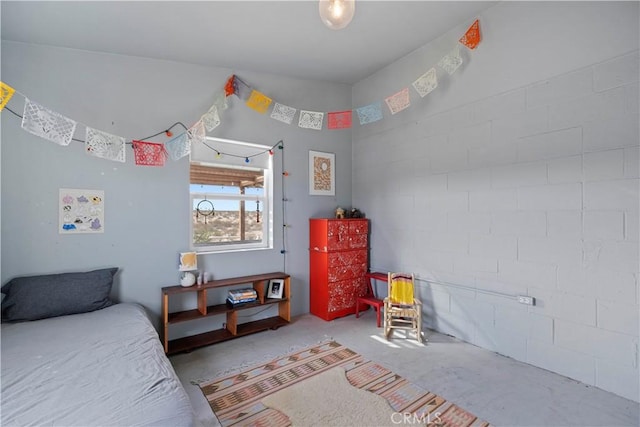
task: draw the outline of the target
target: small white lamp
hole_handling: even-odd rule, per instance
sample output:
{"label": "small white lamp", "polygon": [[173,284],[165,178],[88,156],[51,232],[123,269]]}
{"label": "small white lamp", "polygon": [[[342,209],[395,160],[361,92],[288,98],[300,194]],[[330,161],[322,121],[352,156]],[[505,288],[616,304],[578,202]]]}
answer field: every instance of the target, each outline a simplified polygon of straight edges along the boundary
{"label": "small white lamp", "polygon": [[329,29],[337,30],[345,28],[352,21],[355,11],[355,0],[319,0],[319,13],[322,21]]}

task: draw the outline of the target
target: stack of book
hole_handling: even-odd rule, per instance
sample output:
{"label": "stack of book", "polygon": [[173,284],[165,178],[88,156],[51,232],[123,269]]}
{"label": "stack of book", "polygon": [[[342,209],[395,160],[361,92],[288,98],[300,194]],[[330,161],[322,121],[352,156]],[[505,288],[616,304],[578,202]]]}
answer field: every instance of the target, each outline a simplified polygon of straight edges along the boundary
{"label": "stack of book", "polygon": [[228,291],[227,303],[233,306],[246,303],[254,302],[258,299],[257,292],[252,288],[245,288],[241,289],[236,289]]}

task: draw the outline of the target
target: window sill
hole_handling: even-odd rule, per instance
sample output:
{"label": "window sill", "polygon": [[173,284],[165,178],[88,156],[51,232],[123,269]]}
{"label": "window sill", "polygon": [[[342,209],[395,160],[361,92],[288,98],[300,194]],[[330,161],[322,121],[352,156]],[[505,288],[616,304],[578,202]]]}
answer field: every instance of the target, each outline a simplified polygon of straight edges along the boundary
{"label": "window sill", "polygon": [[206,249],[200,249],[195,248],[194,251],[199,255],[219,254],[228,253],[249,252],[258,251],[273,250],[273,247],[253,247],[249,248],[226,248],[218,250]]}

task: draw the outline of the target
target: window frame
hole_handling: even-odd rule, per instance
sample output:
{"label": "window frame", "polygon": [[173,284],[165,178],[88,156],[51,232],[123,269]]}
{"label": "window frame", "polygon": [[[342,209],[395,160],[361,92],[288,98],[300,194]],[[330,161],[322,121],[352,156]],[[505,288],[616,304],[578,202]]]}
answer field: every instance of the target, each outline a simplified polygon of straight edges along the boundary
{"label": "window frame", "polygon": [[[237,141],[221,140],[228,144],[232,143],[241,146],[255,148],[257,153],[266,150],[264,155],[268,156],[267,166],[240,166],[223,162],[224,154],[220,157],[220,161],[205,161],[191,160],[189,167],[196,165],[203,167],[210,167],[245,170],[262,171],[264,177],[263,184],[263,195],[250,194],[216,193],[192,190],[192,186],[203,185],[216,185],[214,184],[192,183],[189,177],[189,237],[191,249],[200,254],[273,249],[273,158],[267,153],[270,147]],[[194,240],[194,229],[193,212],[194,200],[205,198],[212,200],[238,200],[253,201],[260,200],[261,204],[262,240],[258,242],[225,242],[214,244],[196,244]],[[215,144],[216,138],[208,137],[208,142]],[[253,213],[245,210],[245,215]]]}

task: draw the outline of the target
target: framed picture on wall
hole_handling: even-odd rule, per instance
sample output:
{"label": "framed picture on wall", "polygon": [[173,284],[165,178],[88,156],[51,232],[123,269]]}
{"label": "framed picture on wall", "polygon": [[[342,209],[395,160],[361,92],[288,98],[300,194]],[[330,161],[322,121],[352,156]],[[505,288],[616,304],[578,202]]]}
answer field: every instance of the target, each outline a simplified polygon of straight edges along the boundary
{"label": "framed picture on wall", "polygon": [[335,196],[335,154],[315,151],[309,151],[309,195],[322,195]]}

